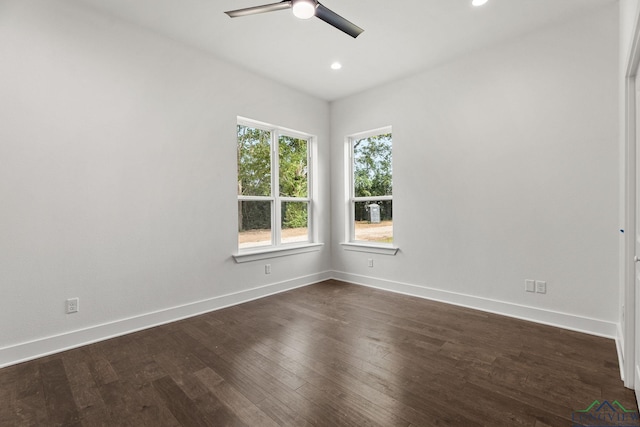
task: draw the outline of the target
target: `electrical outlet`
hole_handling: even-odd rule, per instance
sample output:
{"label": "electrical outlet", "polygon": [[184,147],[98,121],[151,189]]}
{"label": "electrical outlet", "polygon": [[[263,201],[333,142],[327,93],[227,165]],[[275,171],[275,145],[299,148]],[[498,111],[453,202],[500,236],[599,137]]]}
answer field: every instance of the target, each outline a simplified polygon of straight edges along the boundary
{"label": "electrical outlet", "polygon": [[535,280],[532,280],[528,279],[526,280],[525,281],[525,291],[528,292],[535,292]]}
{"label": "electrical outlet", "polygon": [[537,281],[535,282],[536,288],[536,293],[545,294],[546,294],[547,290],[547,282],[545,281]]}
{"label": "electrical outlet", "polygon": [[265,267],[265,274],[271,274],[271,264],[266,264]]}
{"label": "electrical outlet", "polygon": [[66,300],[66,314],[77,313],[79,310],[79,298],[75,297],[77,298],[71,298]]}
{"label": "electrical outlet", "polygon": [[368,259],[368,267],[372,268],[373,266],[373,259]]}

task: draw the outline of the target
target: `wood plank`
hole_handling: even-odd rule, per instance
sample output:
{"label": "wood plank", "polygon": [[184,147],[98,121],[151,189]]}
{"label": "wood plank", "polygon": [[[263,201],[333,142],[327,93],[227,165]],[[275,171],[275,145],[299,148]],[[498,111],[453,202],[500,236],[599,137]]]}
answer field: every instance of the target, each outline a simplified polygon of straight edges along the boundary
{"label": "wood plank", "polygon": [[212,369],[207,367],[195,373],[195,375],[210,391],[214,395],[234,413],[241,420],[250,426],[273,427],[277,427],[276,423],[243,395],[225,382],[223,378],[216,374]]}
{"label": "wood plank", "polygon": [[61,359],[54,359],[40,364],[40,372],[48,416],[50,424],[56,426],[73,426],[80,425],[80,418],[72,394],[71,389],[63,363]]}
{"label": "wood plank", "polygon": [[164,401],[167,407],[173,415],[183,426],[204,427],[216,425],[230,425],[245,426],[237,417],[223,406],[215,396],[209,395],[204,399],[201,397],[195,401],[189,398],[175,382],[167,376],[160,379],[153,381],[153,386]]}

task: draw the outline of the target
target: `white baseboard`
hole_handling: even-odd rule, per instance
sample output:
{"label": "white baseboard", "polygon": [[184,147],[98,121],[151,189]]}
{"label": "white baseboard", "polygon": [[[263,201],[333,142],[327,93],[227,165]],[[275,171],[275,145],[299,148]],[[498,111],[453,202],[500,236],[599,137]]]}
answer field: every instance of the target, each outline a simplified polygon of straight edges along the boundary
{"label": "white baseboard", "polygon": [[[640,367],[636,365],[635,364],[633,371],[635,384],[640,384]],[[640,405],[640,400],[638,400],[638,394],[636,391],[636,403]]]}
{"label": "white baseboard", "polygon": [[333,271],[334,279],[378,289],[441,302],[506,316],[584,333],[608,338],[616,339],[617,325],[616,323],[528,306],[447,291],[404,283],[343,272]]}
{"label": "white baseboard", "polygon": [[616,338],[615,336],[616,348],[618,357],[621,380],[624,382],[625,380],[625,372],[624,349],[624,335],[622,331],[622,327],[621,324],[617,324],[616,329]]}
{"label": "white baseboard", "polygon": [[224,295],[180,306],[173,307],[70,332],[22,343],[8,347],[0,348],[0,368],[1,368],[108,339],[206,313],[268,296],[326,280],[332,277],[332,272],[327,271],[234,293]]}

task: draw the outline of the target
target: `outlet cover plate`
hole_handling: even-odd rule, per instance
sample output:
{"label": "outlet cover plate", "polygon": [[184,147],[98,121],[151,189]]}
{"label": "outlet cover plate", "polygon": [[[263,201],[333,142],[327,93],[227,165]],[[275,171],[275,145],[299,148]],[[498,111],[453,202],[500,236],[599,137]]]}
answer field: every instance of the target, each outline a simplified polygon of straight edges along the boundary
{"label": "outlet cover plate", "polygon": [[525,291],[528,292],[535,292],[535,280],[531,280],[527,279],[526,281],[525,279]]}
{"label": "outlet cover plate", "polygon": [[71,298],[66,300],[65,308],[66,310],[66,314],[78,313],[79,309],[79,298]]}

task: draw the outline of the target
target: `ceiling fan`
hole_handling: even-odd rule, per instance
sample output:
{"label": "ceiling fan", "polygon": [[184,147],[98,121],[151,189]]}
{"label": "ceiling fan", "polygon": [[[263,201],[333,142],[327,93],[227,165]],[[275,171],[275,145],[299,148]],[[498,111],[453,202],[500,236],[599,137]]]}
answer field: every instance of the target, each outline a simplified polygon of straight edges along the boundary
{"label": "ceiling fan", "polygon": [[346,19],[327,8],[316,0],[285,0],[280,2],[230,11],[224,12],[232,18],[276,11],[292,8],[295,16],[302,19],[308,19],[315,16],[354,38],[361,34],[364,30]]}

